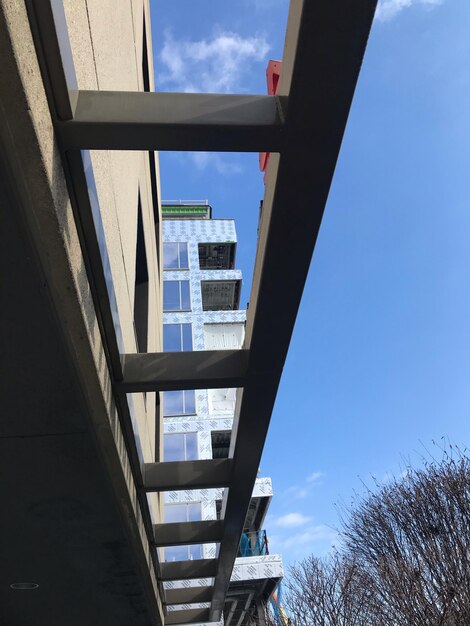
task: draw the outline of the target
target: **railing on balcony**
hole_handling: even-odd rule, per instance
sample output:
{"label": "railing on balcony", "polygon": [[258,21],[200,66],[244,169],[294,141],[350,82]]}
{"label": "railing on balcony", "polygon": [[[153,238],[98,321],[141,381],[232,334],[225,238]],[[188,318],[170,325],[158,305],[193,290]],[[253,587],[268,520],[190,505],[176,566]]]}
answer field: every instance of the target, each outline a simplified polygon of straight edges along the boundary
{"label": "railing on balcony", "polygon": [[243,532],[239,546],[238,557],[260,556],[269,555],[268,542],[267,535],[265,530],[258,530],[260,531],[248,532]]}

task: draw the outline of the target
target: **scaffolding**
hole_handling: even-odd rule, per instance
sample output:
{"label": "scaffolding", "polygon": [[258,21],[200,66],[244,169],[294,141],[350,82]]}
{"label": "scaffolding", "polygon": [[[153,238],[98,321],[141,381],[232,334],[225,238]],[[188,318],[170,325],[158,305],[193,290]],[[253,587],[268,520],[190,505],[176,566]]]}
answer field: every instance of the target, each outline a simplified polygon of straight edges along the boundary
{"label": "scaffolding", "polygon": [[271,612],[276,626],[289,626],[290,621],[287,616],[282,606],[282,587],[281,583],[279,583],[272,595],[269,601]]}

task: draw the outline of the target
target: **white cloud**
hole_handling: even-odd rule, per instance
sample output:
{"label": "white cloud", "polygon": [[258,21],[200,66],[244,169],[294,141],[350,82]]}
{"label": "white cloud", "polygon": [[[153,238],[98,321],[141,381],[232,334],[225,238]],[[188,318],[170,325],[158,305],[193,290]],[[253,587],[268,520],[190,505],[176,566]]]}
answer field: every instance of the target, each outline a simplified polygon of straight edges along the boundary
{"label": "white cloud", "polygon": [[399,482],[408,476],[409,472],[409,469],[405,469],[398,474],[398,476],[395,474],[391,472],[385,472],[382,476],[379,482],[385,485],[386,484],[392,483],[396,481]]}
{"label": "white cloud", "polygon": [[238,175],[243,173],[244,169],[235,155],[205,152],[169,152],[169,157],[186,168],[191,165],[192,170],[196,172],[203,172],[208,169],[213,169],[219,174],[226,176]]}
{"label": "white cloud", "polygon": [[282,541],[284,548],[300,547],[311,546],[318,542],[328,542],[332,547],[337,539],[338,533],[331,528],[325,525],[314,525],[307,528],[303,531],[285,539]]}
{"label": "white cloud", "polygon": [[325,475],[321,472],[317,472],[314,472],[307,477],[306,480],[309,483],[318,483],[319,479]]}
{"label": "white cloud", "polygon": [[440,5],[445,0],[379,0],[376,11],[375,16],[376,19],[383,22],[390,21],[403,10],[414,5],[420,5],[430,7]]}
{"label": "white cloud", "polygon": [[278,518],[274,522],[276,526],[284,528],[290,528],[302,526],[309,522],[311,518],[300,513],[293,512],[282,516]]}
{"label": "white cloud", "polygon": [[244,90],[243,79],[250,75],[251,63],[264,61],[269,50],[269,46],[264,36],[243,37],[227,30],[216,35],[211,39],[204,39],[196,41],[174,39],[169,31],[165,33],[163,49],[160,54],[160,59],[166,70],[160,74],[159,86],[178,91],[192,92],[223,93]]}
{"label": "white cloud", "polygon": [[228,175],[239,174],[243,172],[243,168],[237,163],[233,162],[217,153],[201,152],[192,152],[187,154],[187,158],[193,163],[198,170],[202,171],[211,166],[219,173],[223,175]]}
{"label": "white cloud", "polygon": [[288,533],[278,534],[274,533],[269,536],[271,551],[283,553],[283,557],[286,564],[292,562],[297,559],[302,559],[311,554],[318,556],[324,556],[330,552],[333,548],[337,548],[340,543],[340,538],[337,532],[330,527],[322,524],[308,526],[300,530]]}
{"label": "white cloud", "polygon": [[284,493],[290,498],[298,499],[302,499],[306,497],[309,493],[310,489],[308,487],[304,487],[296,485],[289,487]]}
{"label": "white cloud", "polygon": [[305,478],[305,483],[298,485],[294,485],[290,487],[285,490],[284,495],[291,499],[303,499],[307,497],[310,493],[311,489],[315,486],[320,484],[320,479],[324,476],[323,472],[316,471],[312,473]]}

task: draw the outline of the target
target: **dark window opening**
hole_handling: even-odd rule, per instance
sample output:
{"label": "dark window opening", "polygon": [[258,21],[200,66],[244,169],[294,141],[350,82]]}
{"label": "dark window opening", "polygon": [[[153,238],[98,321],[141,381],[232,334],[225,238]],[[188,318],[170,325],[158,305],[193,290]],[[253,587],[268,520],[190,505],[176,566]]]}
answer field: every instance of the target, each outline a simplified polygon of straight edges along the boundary
{"label": "dark window opening", "polygon": [[217,459],[228,458],[229,454],[230,443],[231,437],[231,431],[227,430],[227,431],[211,431],[212,445],[212,458]]}
{"label": "dark window opening", "polygon": [[137,231],[136,258],[135,289],[134,294],[134,322],[138,351],[141,352],[147,352],[148,341],[149,305],[149,283],[147,259],[143,223],[141,202],[139,197],[138,208]]}
{"label": "dark window opening", "polygon": [[222,501],[223,500],[217,500],[215,501],[216,509],[216,519],[219,520],[221,519]]}
{"label": "dark window opening", "polygon": [[236,243],[200,243],[198,247],[199,253],[199,263],[201,269],[233,269],[235,262],[235,255]]}
{"label": "dark window opening", "polygon": [[201,281],[201,290],[203,310],[209,311],[237,310],[239,307],[241,281],[237,280],[215,280],[213,281]]}

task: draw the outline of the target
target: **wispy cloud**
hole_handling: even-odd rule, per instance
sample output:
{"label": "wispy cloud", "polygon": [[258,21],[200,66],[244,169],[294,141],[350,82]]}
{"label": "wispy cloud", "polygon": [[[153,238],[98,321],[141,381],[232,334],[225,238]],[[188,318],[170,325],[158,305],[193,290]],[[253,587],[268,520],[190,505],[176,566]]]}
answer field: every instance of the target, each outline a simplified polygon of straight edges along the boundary
{"label": "wispy cloud", "polygon": [[219,174],[228,175],[240,174],[243,172],[243,168],[237,163],[226,157],[222,157],[219,153],[199,152],[192,152],[187,153],[187,157],[199,171],[203,171],[209,167],[213,167]]}
{"label": "wispy cloud", "polygon": [[323,524],[312,524],[294,532],[288,533],[284,531],[282,534],[272,534],[269,538],[272,550],[282,552],[286,560],[286,563],[299,558],[303,559],[312,553],[318,556],[322,556],[328,553],[333,547],[337,547],[340,541],[338,533],[332,528]]}
{"label": "wispy cloud", "polygon": [[303,499],[307,497],[311,491],[314,486],[321,484],[321,479],[324,475],[324,472],[315,471],[310,474],[306,477],[304,482],[299,484],[290,486],[285,490],[284,494],[290,498],[288,499]]}
{"label": "wispy cloud", "polygon": [[168,157],[177,162],[185,168],[189,168],[197,175],[206,171],[214,171],[223,176],[235,176],[243,173],[244,169],[237,155],[222,153],[198,152],[169,152]]}
{"label": "wispy cloud", "polygon": [[284,528],[290,528],[302,526],[309,522],[312,518],[296,512],[292,512],[275,519],[273,523],[277,526]]}
{"label": "wispy cloud", "polygon": [[240,91],[246,91],[245,80],[250,76],[252,63],[264,61],[269,50],[269,46],[264,36],[256,35],[249,37],[244,37],[236,33],[228,31],[219,32],[209,39],[194,40],[178,39],[173,38],[171,32],[167,31],[164,37],[164,42],[160,57],[164,70],[159,79],[159,88],[167,88],[172,90],[190,92],[221,93]]}
{"label": "wispy cloud", "polygon": [[318,483],[323,476],[323,472],[319,472],[318,471],[311,473],[306,479],[307,483],[313,484],[314,483]]}
{"label": "wispy cloud", "polygon": [[403,469],[398,475],[392,472],[385,472],[382,476],[379,481],[380,483],[385,484],[391,483],[395,481],[399,481],[407,477],[408,473],[409,473],[409,469]]}
{"label": "wispy cloud", "polygon": [[297,547],[301,547],[303,552],[305,551],[305,547],[312,547],[319,542],[327,542],[331,547],[335,544],[338,534],[335,530],[325,525],[313,525],[298,533],[283,540],[283,544],[285,548]]}
{"label": "wispy cloud", "polygon": [[287,497],[295,499],[304,499],[308,495],[310,491],[309,487],[297,485],[293,485],[286,489],[285,494]]}
{"label": "wispy cloud", "polygon": [[395,476],[394,474],[390,472],[387,472],[383,474],[379,481],[379,482],[383,484],[387,484],[392,482],[395,480]]}
{"label": "wispy cloud", "polygon": [[380,21],[385,22],[389,21],[396,17],[402,10],[409,8],[414,5],[420,5],[428,8],[442,4],[444,0],[379,0],[376,11],[375,18]]}
{"label": "wispy cloud", "polygon": [[[283,515],[270,517],[266,526],[274,531],[269,538],[273,551],[278,551],[283,553],[287,563],[291,563],[300,558],[304,558],[312,553],[318,556],[326,555],[333,547],[338,545],[339,540],[337,531],[325,524],[315,523],[314,516],[291,510]],[[287,506],[294,507],[293,501],[305,499],[320,485],[325,474],[320,471],[312,471],[301,482],[286,489],[282,495],[282,504],[285,509]],[[299,509],[302,504],[298,503]]]}

